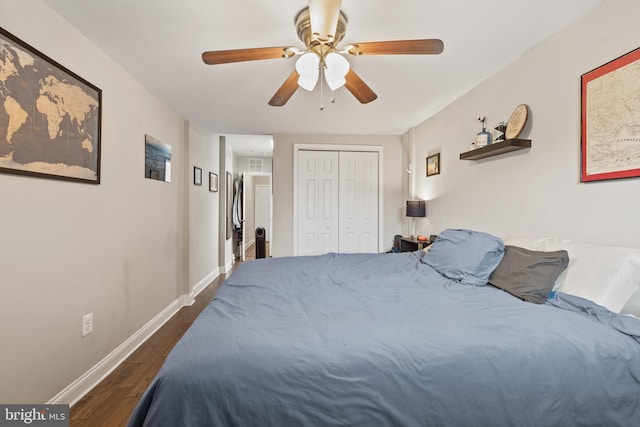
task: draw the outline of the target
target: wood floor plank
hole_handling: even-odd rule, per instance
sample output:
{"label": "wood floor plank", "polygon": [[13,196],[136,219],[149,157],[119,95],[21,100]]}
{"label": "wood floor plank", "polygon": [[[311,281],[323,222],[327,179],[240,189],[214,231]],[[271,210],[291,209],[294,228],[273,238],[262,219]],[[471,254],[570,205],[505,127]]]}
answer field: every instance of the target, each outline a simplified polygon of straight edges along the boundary
{"label": "wood floor plank", "polygon": [[200,313],[214,297],[217,290],[222,283],[234,270],[235,265],[231,272],[221,275],[200,292],[193,305],[181,309],[117,368],[70,409],[70,427],[116,427],[125,426],[136,404],[161,367],[167,355]]}

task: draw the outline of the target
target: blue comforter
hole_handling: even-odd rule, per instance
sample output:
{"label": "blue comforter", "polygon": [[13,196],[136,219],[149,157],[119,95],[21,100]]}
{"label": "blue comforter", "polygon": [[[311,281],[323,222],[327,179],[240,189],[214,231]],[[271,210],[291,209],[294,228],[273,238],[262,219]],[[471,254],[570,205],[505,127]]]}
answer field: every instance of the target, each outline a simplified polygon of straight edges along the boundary
{"label": "blue comforter", "polygon": [[614,314],[588,301],[562,294],[540,305],[523,302],[496,288],[470,286],[453,282],[420,261],[420,252],[399,254],[351,255],[263,259],[242,264],[220,289],[166,359],[165,364],[139,402],[128,424],[132,426],[249,426],[253,427],[320,426],[535,426],[640,426],[640,319]]}

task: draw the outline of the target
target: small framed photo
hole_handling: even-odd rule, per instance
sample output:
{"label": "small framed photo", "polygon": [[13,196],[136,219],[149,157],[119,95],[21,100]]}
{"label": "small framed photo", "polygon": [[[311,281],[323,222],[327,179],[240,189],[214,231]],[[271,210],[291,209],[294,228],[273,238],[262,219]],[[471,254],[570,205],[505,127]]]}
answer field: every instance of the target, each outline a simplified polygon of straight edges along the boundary
{"label": "small framed photo", "polygon": [[218,192],[218,175],[214,173],[210,172],[209,175],[209,191],[214,192]]}
{"label": "small framed photo", "polygon": [[194,166],[194,185],[201,186],[202,184],[202,169]]}
{"label": "small framed photo", "polygon": [[440,153],[436,153],[438,154],[431,155],[426,158],[426,175],[427,177],[440,174]]}
{"label": "small framed photo", "polygon": [[167,182],[171,182],[171,145],[163,143],[157,139],[149,135],[145,135],[145,178]]}

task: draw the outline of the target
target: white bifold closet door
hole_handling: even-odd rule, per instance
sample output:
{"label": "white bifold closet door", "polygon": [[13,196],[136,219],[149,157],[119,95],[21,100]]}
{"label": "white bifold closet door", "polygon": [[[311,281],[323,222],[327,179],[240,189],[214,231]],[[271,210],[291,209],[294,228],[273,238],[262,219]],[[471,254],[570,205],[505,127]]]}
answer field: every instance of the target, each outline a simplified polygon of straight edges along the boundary
{"label": "white bifold closet door", "polygon": [[338,252],[339,247],[338,228],[339,203],[338,182],[339,173],[338,166],[338,152],[332,151],[300,151],[298,159],[298,213],[298,255],[314,255],[331,252]]}
{"label": "white bifold closet door", "polygon": [[345,253],[374,253],[378,251],[378,153],[368,152],[339,152],[339,251]]}
{"label": "white bifold closet door", "polygon": [[373,253],[378,251],[378,152],[312,151],[300,150],[298,154],[297,213],[298,224],[297,237],[298,255],[316,255],[332,252],[368,252]]}

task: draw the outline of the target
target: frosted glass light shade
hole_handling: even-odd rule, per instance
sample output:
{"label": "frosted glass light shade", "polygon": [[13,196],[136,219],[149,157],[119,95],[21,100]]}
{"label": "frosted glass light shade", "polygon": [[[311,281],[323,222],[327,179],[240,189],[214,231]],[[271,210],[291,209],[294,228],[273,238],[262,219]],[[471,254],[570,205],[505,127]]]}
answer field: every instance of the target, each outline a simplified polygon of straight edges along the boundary
{"label": "frosted glass light shade", "polygon": [[345,76],[349,72],[350,66],[349,62],[340,54],[332,52],[325,56],[325,62],[326,66],[325,75],[325,79],[330,89],[334,91],[341,87],[346,83]]}
{"label": "frosted glass light shade", "polygon": [[304,89],[309,91],[313,90],[318,80],[319,74],[319,67],[320,59],[316,53],[309,52],[302,55],[296,62],[296,70],[299,75],[298,85]]}

